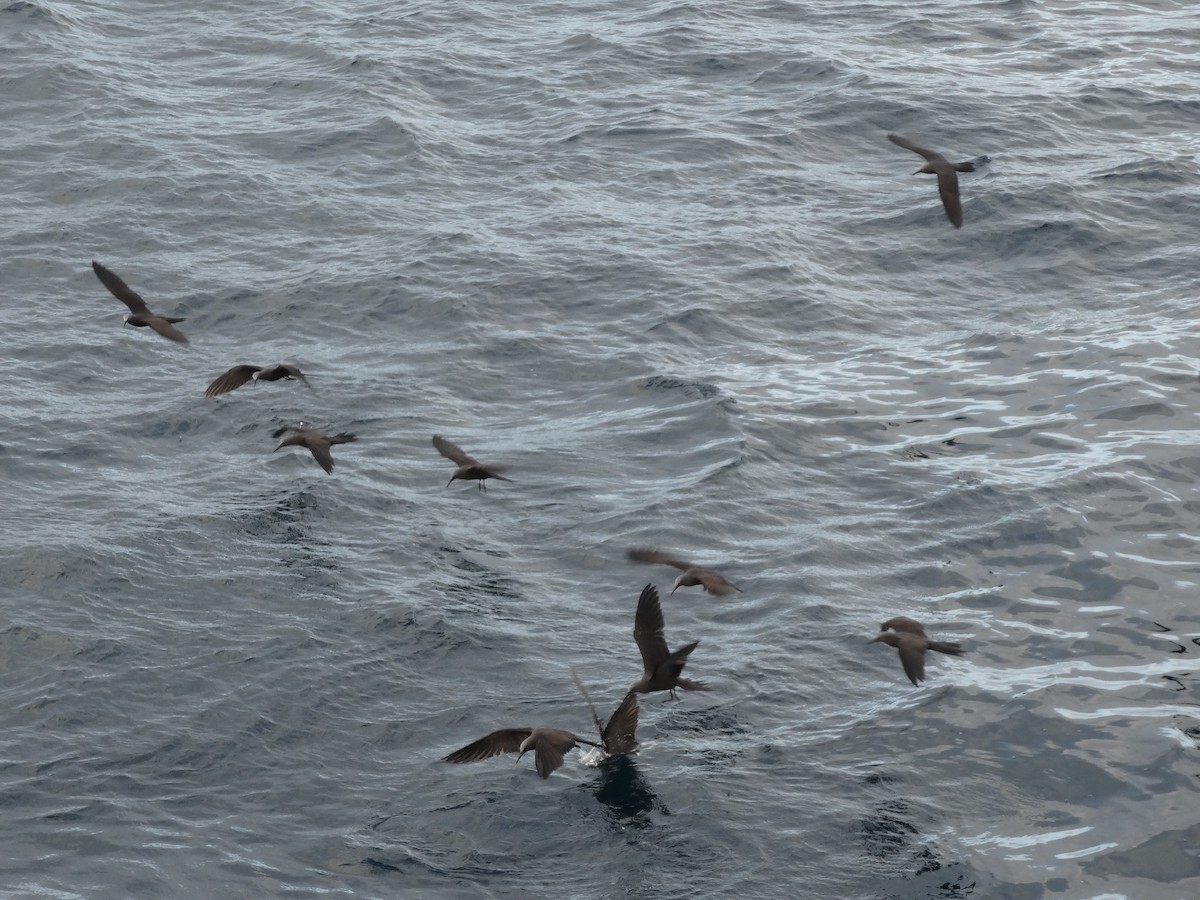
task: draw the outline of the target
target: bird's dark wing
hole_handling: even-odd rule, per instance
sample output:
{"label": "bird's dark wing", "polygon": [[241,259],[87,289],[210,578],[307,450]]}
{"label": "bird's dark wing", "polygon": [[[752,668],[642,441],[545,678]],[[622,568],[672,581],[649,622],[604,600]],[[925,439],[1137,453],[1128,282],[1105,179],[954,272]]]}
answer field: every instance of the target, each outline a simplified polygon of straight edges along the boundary
{"label": "bird's dark wing", "polygon": [[188,343],[187,337],[164,318],[152,314],[148,315],[144,314],[141,317],[143,321],[157,333],[164,337],[180,343]]}
{"label": "bird's dark wing", "polygon": [[211,382],[205,392],[205,396],[214,397],[235,390],[250,381],[256,371],[260,371],[260,367],[246,364],[234,366]]}
{"label": "bird's dark wing", "polygon": [[918,685],[924,679],[925,657],[925,640],[917,636],[905,635],[898,643],[897,647],[904,671],[914,685]]}
{"label": "bird's dark wing", "polygon": [[696,574],[705,590],[714,595],[721,596],[726,596],[739,589],[716,571],[709,569],[701,568],[696,570]]}
{"label": "bird's dark wing", "polygon": [[937,173],[939,192],[947,217],[956,228],[962,227],[963,217],[957,177],[954,169],[949,167],[944,168],[940,167]]}
{"label": "bird's dark wing", "polygon": [[107,289],[118,299],[122,301],[133,313],[141,315],[152,315],[143,299],[135,292],[117,275],[94,260],[92,266],[94,272]]}
{"label": "bird's dark wing", "polygon": [[633,692],[629,692],[611,717],[601,733],[606,752],[612,755],[632,752],[637,746],[636,735],[639,713],[637,695]]}
{"label": "bird's dark wing", "polygon": [[357,438],[356,434],[352,433],[341,432],[327,439],[330,444],[341,444],[345,443],[356,442]]}
{"label": "bird's dark wing", "polygon": [[306,445],[315,459],[328,474],[332,473],[334,466],[334,461],[330,452],[331,439],[323,434],[312,433],[307,436]]}
{"label": "bird's dark wing", "polygon": [[529,728],[500,729],[447,755],[443,760],[458,763],[479,761],[505,753],[518,752],[521,744],[533,731]]}
{"label": "bird's dark wing", "polygon": [[662,663],[671,655],[664,634],[664,620],[657,589],[649,583],[641,593],[635,617],[634,637],[642,657],[646,676],[651,677]]}
{"label": "bird's dark wing", "polygon": [[659,664],[655,673],[655,681],[670,680],[678,678],[685,666],[690,653],[699,645],[698,640],[683,647],[671,654]]}
{"label": "bird's dark wing", "polygon": [[653,564],[664,564],[683,570],[693,568],[693,564],[673,557],[657,550],[648,548],[635,548],[628,551],[628,558],[634,561]]}
{"label": "bird's dark wing", "polygon": [[887,136],[890,141],[895,144],[918,154],[929,161],[944,160],[942,155],[934,151],[922,147],[899,135],[889,133]]}
{"label": "bird's dark wing", "polygon": [[281,364],[277,367],[283,370],[291,377],[299,380],[311,389],[311,385],[298,367],[288,364]]}
{"label": "bird's dark wing", "polygon": [[535,750],[535,763],[538,774],[543,778],[547,778],[562,765],[565,754],[576,746],[576,738],[572,733],[556,729],[539,729]]}
{"label": "bird's dark wing", "polygon": [[293,432],[297,434],[302,433],[305,429],[292,426],[283,426],[272,433],[272,437],[277,439],[289,432]]}
{"label": "bird's dark wing", "polygon": [[449,459],[460,466],[480,466],[479,462],[467,454],[458,446],[439,435],[435,435],[432,441],[433,445],[443,457]]}

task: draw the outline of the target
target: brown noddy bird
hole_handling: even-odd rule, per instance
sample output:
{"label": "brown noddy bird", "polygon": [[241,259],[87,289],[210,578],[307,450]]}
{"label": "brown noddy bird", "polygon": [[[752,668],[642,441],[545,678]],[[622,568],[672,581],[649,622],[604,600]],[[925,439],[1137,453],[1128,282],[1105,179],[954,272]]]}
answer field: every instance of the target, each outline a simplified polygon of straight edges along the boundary
{"label": "brown noddy bird", "polygon": [[932,641],[926,637],[923,626],[914,620],[904,617],[896,617],[883,624],[881,633],[869,643],[882,642],[897,649],[905,673],[914,685],[918,685],[924,680],[925,654],[928,649],[950,655],[961,655],[964,651],[958,643]]}
{"label": "brown noddy bird", "polygon": [[212,397],[233,391],[249,382],[286,380],[298,379],[311,388],[307,380],[298,367],[288,364],[278,364],[265,367],[244,364],[234,366],[211,382],[205,392],[205,396]]}
{"label": "brown noddy bird", "polygon": [[485,465],[467,454],[458,446],[439,435],[433,435],[432,444],[442,456],[452,461],[458,466],[448,482],[447,487],[456,479],[477,480],[479,489],[486,491],[484,480],[491,478],[511,482],[512,480],[500,474],[510,467],[502,465]]}
{"label": "brown noddy bird", "polygon": [[600,749],[610,756],[632,752],[637,746],[635,735],[639,711],[635,693],[628,693],[606,724],[602,724],[586,691],[576,673],[572,669],[572,675],[578,688],[589,705],[601,739],[601,744],[591,741],[564,730],[548,728],[514,728],[497,730],[447,755],[443,760],[456,763],[480,761],[504,753],[519,752],[518,762],[525,752],[534,750],[536,771],[543,778],[547,778],[562,765],[565,754],[580,744],[587,744]]}
{"label": "brown noddy bird", "polygon": [[149,327],[164,337],[180,343],[188,343],[188,338],[172,325],[186,320],[182,318],[160,316],[151,312],[142,298],[135,292],[117,275],[97,262],[92,260],[92,268],[99,279],[112,294],[126,305],[130,311],[124,315],[124,324],[136,327]]}
{"label": "brown noddy bird", "polygon": [[894,134],[887,134],[888,139],[893,143],[918,154],[927,160],[926,164],[912,174],[937,174],[939,193],[947,216],[956,228],[961,228],[963,221],[958,182],[956,172],[971,172],[975,170],[974,162],[951,163],[939,153],[919,146],[901,136]]}
{"label": "brown noddy bird", "polygon": [[634,561],[653,564],[665,564],[683,571],[677,578],[671,591],[672,595],[678,587],[702,585],[704,591],[717,596],[726,596],[734,591],[743,592],[740,588],[730,582],[714,569],[697,565],[672,557],[668,554],[652,549],[636,548],[628,551],[628,558]]}
{"label": "brown noddy bird", "polygon": [[652,584],[647,584],[641,593],[635,616],[634,637],[642,657],[644,668],[643,677],[631,685],[630,692],[643,693],[667,690],[672,698],[677,699],[676,688],[692,691],[706,691],[710,689],[700,682],[691,681],[680,677],[689,655],[700,644],[697,640],[672,653],[669,649],[664,637],[664,619],[657,590]]}
{"label": "brown noddy bird", "polygon": [[293,445],[306,447],[325,471],[331,474],[334,467],[334,461],[330,452],[331,445],[353,442],[357,440],[356,434],[343,432],[332,436],[307,428],[302,423],[299,427],[285,426],[275,431],[272,436],[278,438],[290,431],[292,435],[282,440],[273,452],[277,452],[280,448]]}
{"label": "brown noddy bird", "polygon": [[445,756],[443,760],[456,763],[480,761],[504,753],[519,752],[517,762],[527,751],[535,751],[535,764],[538,774],[543,778],[547,778],[562,765],[565,753],[582,743],[603,749],[603,745],[575,735],[568,731],[550,728],[510,728],[495,731]]}
{"label": "brown noddy bird", "polygon": [[631,691],[626,694],[621,703],[606,723],[601,722],[589,694],[576,672],[572,669],[572,679],[587,703],[600,736],[605,753],[610,757],[630,753],[637,749],[636,732],[639,710],[636,693]]}

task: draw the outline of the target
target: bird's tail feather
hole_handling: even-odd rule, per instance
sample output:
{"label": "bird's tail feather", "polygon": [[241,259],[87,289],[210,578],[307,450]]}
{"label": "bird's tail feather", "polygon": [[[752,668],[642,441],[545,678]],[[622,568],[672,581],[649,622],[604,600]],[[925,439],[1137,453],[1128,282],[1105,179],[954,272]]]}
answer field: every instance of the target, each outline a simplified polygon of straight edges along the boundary
{"label": "bird's tail feather", "polygon": [[929,641],[927,649],[950,655],[960,655],[964,652],[960,644],[951,642]]}

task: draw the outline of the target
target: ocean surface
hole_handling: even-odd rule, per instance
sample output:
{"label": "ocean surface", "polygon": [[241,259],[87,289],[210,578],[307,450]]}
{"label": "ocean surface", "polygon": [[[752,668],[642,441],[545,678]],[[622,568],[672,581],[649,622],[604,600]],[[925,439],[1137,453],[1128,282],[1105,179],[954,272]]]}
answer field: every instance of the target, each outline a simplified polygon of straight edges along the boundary
{"label": "ocean surface", "polygon": [[[0,486],[0,896],[6,898],[1190,898],[1200,895],[1200,332],[1196,292],[1200,236],[1200,16],[1192,0],[1008,0],[645,2],[0,0],[0,297]],[[548,726],[594,733],[572,666],[606,716],[642,670],[630,630],[644,584],[660,588],[671,647],[699,639],[686,671],[711,692],[643,696],[637,755],[600,764],[574,751],[548,781],[511,755],[459,767],[440,758],[497,727]],[[892,648],[869,641],[892,615],[914,616],[965,656],[929,655],[926,684],[910,685]],[[185,317],[186,346],[122,325],[123,308],[91,273],[93,258],[120,274],[159,313]],[[893,131],[978,167],[960,178],[965,226],[953,229],[917,156],[886,141]],[[675,570],[628,561],[633,546],[654,546],[718,568],[745,591],[722,599],[673,585]],[[298,422],[359,434],[327,476],[303,450],[274,450],[273,429]],[[212,400],[203,388],[232,364],[298,363],[313,383],[254,384]],[[481,493],[431,447],[435,432],[510,473]]]}

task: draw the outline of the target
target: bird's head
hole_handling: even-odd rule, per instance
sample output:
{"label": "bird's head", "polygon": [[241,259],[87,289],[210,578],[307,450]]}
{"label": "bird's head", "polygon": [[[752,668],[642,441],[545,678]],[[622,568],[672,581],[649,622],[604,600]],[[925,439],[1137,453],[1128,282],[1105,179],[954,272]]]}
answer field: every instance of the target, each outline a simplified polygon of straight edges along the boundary
{"label": "bird's head", "polygon": [[523,740],[519,748],[519,753],[517,759],[518,764],[525,753],[534,748],[534,737],[531,733],[528,737]]}

